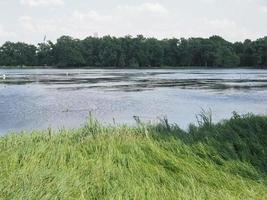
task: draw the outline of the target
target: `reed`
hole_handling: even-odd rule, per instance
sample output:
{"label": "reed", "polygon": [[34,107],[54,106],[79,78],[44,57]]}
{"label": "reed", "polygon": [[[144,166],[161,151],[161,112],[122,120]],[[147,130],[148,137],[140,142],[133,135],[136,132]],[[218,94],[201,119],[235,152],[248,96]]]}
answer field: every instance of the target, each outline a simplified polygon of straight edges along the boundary
{"label": "reed", "polygon": [[104,126],[95,119],[90,118],[87,125],[79,129],[65,129],[54,131],[50,129],[43,131],[35,131],[31,133],[9,134],[0,139],[0,199],[267,199],[267,116],[246,115],[242,116],[235,113],[231,119],[218,123],[214,125],[206,114],[198,118],[199,126],[190,125],[187,131],[182,130],[176,125],[169,124],[167,118],[158,124],[144,124],[140,121],[135,127],[123,126]]}

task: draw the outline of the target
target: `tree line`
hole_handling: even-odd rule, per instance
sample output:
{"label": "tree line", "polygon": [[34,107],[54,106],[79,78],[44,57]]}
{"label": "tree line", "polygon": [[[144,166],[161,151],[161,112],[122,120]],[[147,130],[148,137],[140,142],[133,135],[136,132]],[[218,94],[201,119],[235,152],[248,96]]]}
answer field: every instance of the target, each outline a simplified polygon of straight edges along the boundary
{"label": "tree line", "polygon": [[213,67],[211,66],[222,67],[250,66],[252,67],[267,66],[267,37],[262,38],[252,41],[248,39],[243,42],[238,42],[232,43],[218,36],[213,36],[209,38],[191,38],[187,39],[183,38],[179,39],[174,38],[161,40],[153,38],[146,38],[141,35],[135,37],[129,36],[115,38],[117,37],[105,36],[100,38],[92,37],[88,37],[82,40],[73,38],[69,36],[63,36],[57,39],[56,43],[49,41],[33,45],[20,42],[15,43],[11,42],[4,43],[0,48],[0,66],[44,66],[67,67],[83,67],[87,66],[100,67],[159,67],[198,66]]}

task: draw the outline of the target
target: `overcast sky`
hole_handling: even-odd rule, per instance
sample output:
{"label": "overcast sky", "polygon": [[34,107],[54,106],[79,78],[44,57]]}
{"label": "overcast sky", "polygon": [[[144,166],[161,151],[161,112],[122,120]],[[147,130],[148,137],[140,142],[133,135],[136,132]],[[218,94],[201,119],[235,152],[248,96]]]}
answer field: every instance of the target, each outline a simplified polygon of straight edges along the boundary
{"label": "overcast sky", "polygon": [[267,0],[158,0],[154,1],[146,0],[62,0],[0,0],[0,44],[6,41],[22,41],[35,44],[42,41],[46,34],[48,40],[55,41],[60,35],[70,35],[81,39],[98,32],[99,36],[107,35],[118,36],[143,34],[145,36],[161,38],[179,37],[208,37],[212,35],[220,35],[230,41],[241,41],[247,38],[254,39],[265,36],[267,36]]}

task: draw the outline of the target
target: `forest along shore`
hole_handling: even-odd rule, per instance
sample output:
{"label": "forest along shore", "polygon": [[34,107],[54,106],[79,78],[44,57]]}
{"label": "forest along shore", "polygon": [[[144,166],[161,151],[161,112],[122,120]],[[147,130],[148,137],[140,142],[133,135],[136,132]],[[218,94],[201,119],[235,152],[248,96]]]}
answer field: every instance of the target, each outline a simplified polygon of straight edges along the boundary
{"label": "forest along shore", "polygon": [[154,38],[147,38],[140,35],[136,37],[127,36],[118,38],[109,36],[99,37],[88,37],[82,40],[73,38],[69,36],[62,36],[54,43],[50,41],[45,41],[37,45],[33,45],[20,42],[15,43],[11,42],[5,42],[0,48],[0,66],[36,66],[52,66],[64,68],[67,67],[84,67],[88,66],[99,67],[117,67],[121,68],[160,67],[195,66],[202,67],[257,67],[267,67],[267,37],[262,38],[252,41],[248,39],[243,42],[238,42],[232,43],[218,36],[213,36],[209,38],[191,38],[187,39],[183,38],[179,39],[174,38],[161,40]]}

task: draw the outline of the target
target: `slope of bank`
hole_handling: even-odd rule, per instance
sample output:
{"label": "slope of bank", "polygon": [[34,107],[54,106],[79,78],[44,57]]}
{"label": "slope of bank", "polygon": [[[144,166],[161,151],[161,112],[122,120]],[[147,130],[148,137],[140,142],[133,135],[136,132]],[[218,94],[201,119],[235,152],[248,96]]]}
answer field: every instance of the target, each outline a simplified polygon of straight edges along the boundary
{"label": "slope of bank", "polygon": [[240,116],[235,114],[231,119],[217,124],[212,124],[209,117],[203,115],[198,126],[190,126],[186,132],[182,130],[177,126],[168,124],[167,120],[157,125],[139,124],[135,127],[119,126],[120,127],[104,126],[91,118],[85,127],[73,130],[62,130],[55,133],[51,130],[40,132],[17,134],[10,134],[0,139],[0,199],[267,199],[267,117],[250,115]]}

